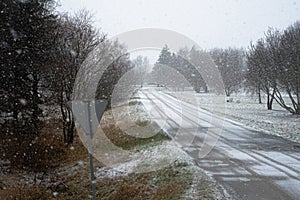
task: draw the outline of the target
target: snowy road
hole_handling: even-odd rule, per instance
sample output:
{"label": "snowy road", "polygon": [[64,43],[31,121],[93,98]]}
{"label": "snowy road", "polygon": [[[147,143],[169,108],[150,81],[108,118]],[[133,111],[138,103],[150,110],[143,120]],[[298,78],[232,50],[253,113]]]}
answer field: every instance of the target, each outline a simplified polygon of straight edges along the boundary
{"label": "snowy road", "polygon": [[[249,199],[253,200],[266,199],[300,199],[300,144],[294,143],[278,137],[264,134],[228,120],[224,120],[224,124],[211,123],[215,117],[209,113],[190,104],[182,102],[169,95],[151,88],[145,88],[140,93],[141,100],[148,111],[151,118],[157,123],[191,156],[192,156],[198,165],[215,179],[219,184],[223,186],[228,194],[234,199]],[[208,138],[207,142],[212,146],[217,138],[218,139],[210,153],[203,158],[199,158],[199,153],[210,145],[202,145],[206,136]],[[217,133],[222,129],[222,133],[219,137]],[[212,134],[207,134],[207,130],[211,130]]]}

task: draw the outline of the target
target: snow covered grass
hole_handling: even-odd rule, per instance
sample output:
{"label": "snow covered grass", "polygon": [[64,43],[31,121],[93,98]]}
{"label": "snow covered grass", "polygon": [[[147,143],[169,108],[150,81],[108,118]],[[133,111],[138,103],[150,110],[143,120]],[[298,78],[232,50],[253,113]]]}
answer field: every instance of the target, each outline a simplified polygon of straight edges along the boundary
{"label": "snow covered grass", "polygon": [[[192,158],[173,142],[163,137],[161,139],[156,141],[152,139],[149,143],[145,144],[138,148],[132,149],[135,153],[133,159],[114,168],[102,167],[97,169],[96,176],[99,180],[99,182],[103,182],[103,180],[109,180],[111,181],[117,179],[126,180],[131,177],[135,179],[134,184],[128,185],[129,183],[126,181],[126,190],[135,190],[130,193],[140,196],[136,199],[142,199],[150,197],[153,199],[222,199],[224,196],[221,191],[221,190],[214,181],[204,174],[202,170],[196,166]],[[149,118],[146,113],[142,104],[138,101],[134,99],[133,103],[129,103],[130,109],[125,112],[116,111],[119,119],[125,119],[124,115],[128,115],[135,120],[137,125],[145,126],[149,124]],[[122,194],[123,189],[119,190],[115,190],[120,193],[126,199],[136,198],[136,196],[127,196],[129,193]],[[106,126],[113,119],[112,117],[104,116]],[[121,120],[118,125],[122,126],[126,125],[128,127],[127,121]],[[143,187],[147,194],[148,193],[147,197],[142,197],[144,194],[140,191]],[[137,192],[135,187],[140,187],[139,192]],[[146,186],[144,179],[148,179]],[[163,135],[160,131],[157,135]],[[140,186],[139,181],[143,181]],[[142,180],[139,178],[143,176]]]}
{"label": "snow covered grass", "polygon": [[[97,198],[100,199],[190,199],[219,199],[221,192],[216,186],[194,163],[192,159],[188,155],[165,136],[163,132],[155,132],[154,137],[146,138],[135,138],[124,133],[123,130],[114,125],[116,118],[112,117],[111,111],[107,111],[104,116],[101,125],[105,131],[107,136],[117,145],[125,149],[130,149],[134,152],[134,156],[132,160],[121,164],[114,168],[105,167],[99,162],[95,161],[94,165],[95,167]],[[45,173],[43,172],[34,173],[22,170],[18,172],[16,171],[1,173],[0,182],[0,198],[17,199],[91,199],[89,172],[89,168],[87,156],[87,151],[80,141],[79,137],[75,136],[75,143],[70,146],[63,146],[61,138],[61,126],[50,121],[45,131],[48,131],[48,137],[45,136],[44,144],[51,149],[59,147],[51,143],[62,144],[63,154],[58,156],[54,154],[48,155],[58,159],[58,163]],[[133,125],[126,120],[128,113],[137,126],[146,127],[149,125],[149,119],[143,109],[143,105],[135,98],[135,102],[130,104],[129,112],[121,113],[122,109],[116,111],[120,118],[119,124],[124,129]],[[59,141],[46,141],[54,135],[53,140],[57,139]]]}
{"label": "snow covered grass", "polygon": [[[165,141],[158,145],[143,149],[137,152],[136,159],[120,165],[116,168],[110,168],[106,167],[98,169],[96,175],[97,179],[97,183],[101,183],[100,188],[100,194],[101,192],[101,188],[111,187],[116,188],[109,198],[116,199],[147,199],[151,197],[151,199],[222,199],[223,195],[217,185],[202,172],[194,163],[190,156],[189,156],[171,141]],[[115,180],[121,180],[122,186],[116,184]],[[139,173],[139,172],[144,170],[150,172]],[[169,164],[163,166],[161,162],[167,163]],[[105,198],[105,196],[101,196],[101,198]]]}
{"label": "snow covered grass", "polygon": [[204,109],[233,120],[255,129],[261,130],[267,133],[272,134],[278,135],[297,142],[300,142],[300,116],[294,115],[290,113],[282,108],[274,101],[273,110],[267,110],[265,102],[266,100],[263,96],[263,104],[259,104],[257,97],[252,96],[248,94],[234,94],[224,99],[225,107],[225,109],[221,109],[224,105],[219,103],[215,103],[214,98],[217,96],[213,94],[197,94],[191,91],[185,92],[173,92],[169,94],[176,95],[181,99],[187,102],[194,104],[193,99],[196,98],[199,103],[199,106]]}

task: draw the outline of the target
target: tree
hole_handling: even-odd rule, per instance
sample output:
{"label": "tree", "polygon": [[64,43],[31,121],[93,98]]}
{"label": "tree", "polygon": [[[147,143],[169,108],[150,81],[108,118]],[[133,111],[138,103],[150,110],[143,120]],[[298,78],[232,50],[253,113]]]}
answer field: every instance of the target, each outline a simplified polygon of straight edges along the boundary
{"label": "tree", "polygon": [[[171,51],[169,49],[166,45],[161,51],[159,58],[156,64],[157,66],[154,71],[157,78],[162,76],[166,79],[164,82],[169,84],[172,82],[172,86],[176,89],[181,88],[183,89],[189,85],[193,87],[196,92],[200,92],[201,88],[202,89],[207,92],[207,88],[206,84],[197,68],[197,66],[199,70],[199,63],[195,64],[192,60],[198,52],[193,48],[189,51],[186,47],[179,50],[177,54],[169,52]],[[179,78],[176,73],[181,74],[181,80],[183,79],[186,80],[181,82],[179,81],[175,81]],[[165,65],[171,68],[168,73],[166,67],[163,71],[163,67],[160,65]]]}
{"label": "tree", "polygon": [[210,65],[206,62],[208,61],[207,56],[207,52],[206,52],[203,50],[199,50],[194,47],[193,46],[189,52],[187,61],[188,61],[190,65],[193,70],[191,75],[194,88],[196,92],[200,92],[201,88],[206,94],[208,91],[208,83],[209,75],[207,70],[207,66]]}
{"label": "tree", "polygon": [[162,49],[160,53],[159,57],[157,61],[157,63],[162,64],[168,65],[171,61],[171,54],[170,50],[166,44]]}
{"label": "tree", "polygon": [[[259,73],[259,70],[255,68],[261,63],[257,62],[255,57],[260,56],[253,50],[255,49],[255,45],[251,44],[253,43],[251,42],[248,53],[247,51],[246,54],[246,65],[247,67],[245,75],[245,87],[247,91],[252,93],[253,94],[257,94],[258,96],[259,105],[260,104],[262,104],[262,87],[263,83],[261,81],[261,77],[262,73]],[[259,45],[258,44],[262,42],[258,40],[257,45],[258,47]],[[264,47],[262,46],[264,45],[260,44],[261,47]]]}
{"label": "tree", "polygon": [[[247,57],[247,62],[248,68],[247,75],[247,79],[254,87],[258,87],[266,93],[267,97],[267,105],[268,109],[272,109],[273,100],[276,100],[278,104],[290,112],[295,114],[299,114],[300,101],[299,98],[299,57],[300,47],[299,43],[300,37],[299,21],[284,31],[283,33],[275,29],[270,28],[265,35],[265,37],[259,40],[256,45],[251,45]],[[288,95],[290,101],[289,104],[283,94],[284,92]]]}
{"label": "tree", "polygon": [[213,59],[220,73],[223,80],[225,91],[226,96],[230,96],[233,92],[237,92],[241,86],[243,79],[243,66],[244,54],[242,50],[240,49],[229,48],[227,49],[214,49],[210,52]]}
{"label": "tree", "polygon": [[278,47],[280,63],[283,66],[278,70],[279,74],[278,79],[280,85],[280,89],[284,90],[288,95],[290,101],[290,105],[287,104],[278,89],[276,92],[276,98],[278,103],[284,108],[290,112],[296,114],[300,114],[300,22],[298,21],[292,25],[287,28],[283,33],[280,42],[280,46]]}
{"label": "tree", "polygon": [[147,57],[137,56],[137,57],[132,63],[135,69],[135,78],[138,79],[138,85],[139,83],[142,88],[146,77],[147,70],[149,67],[150,66],[149,61]]}
{"label": "tree", "polygon": [[249,82],[259,93],[261,89],[267,96],[267,100],[266,102],[268,111],[269,110],[273,109],[272,108],[274,97],[276,84],[276,80],[271,77],[269,73],[273,73],[272,66],[271,68],[270,61],[271,57],[267,55],[269,55],[269,53],[267,47],[264,40],[259,40],[256,45],[251,45],[249,51],[247,55],[247,64],[248,68],[246,76],[248,82]]}
{"label": "tree", "polygon": [[[133,64],[129,59],[129,54],[124,46],[117,41],[118,40],[112,41],[108,40],[101,44],[101,49],[98,53],[97,57],[100,57],[97,59],[106,60],[98,64],[106,69],[102,75],[97,87],[96,97],[100,99],[108,99],[108,104],[107,108],[111,108],[111,100],[114,89],[116,85],[122,76],[131,69],[133,68]],[[121,102],[123,97],[119,97]],[[102,66],[108,64],[108,66]]]}
{"label": "tree", "polygon": [[75,129],[75,123],[73,114],[67,106],[67,102],[72,100],[73,87],[77,73],[81,65],[88,55],[99,43],[103,42],[105,37],[100,35],[98,31],[92,26],[92,17],[87,10],[81,10],[73,16],[67,14],[61,15],[57,22],[56,27],[54,31],[55,43],[53,46],[51,54],[52,62],[51,61],[52,66],[49,71],[50,75],[48,79],[52,93],[55,98],[54,100],[60,107],[62,117],[63,125],[64,143],[72,143],[73,141]]}
{"label": "tree", "polygon": [[1,111],[12,117],[13,128],[23,132],[38,133],[40,123],[39,118],[42,114],[39,104],[41,104],[40,83],[43,76],[44,64],[48,62],[47,50],[51,45],[51,40],[48,40],[49,33],[49,29],[55,17],[52,13],[54,6],[54,1],[50,0],[36,1],[33,0],[23,1],[14,0],[10,1],[0,1],[2,10],[0,16],[1,20],[0,24],[1,30],[1,59],[0,57],[2,86],[1,93]]}
{"label": "tree", "polygon": [[174,63],[176,63],[177,59],[176,60],[176,55],[171,53],[170,50],[166,44],[162,49],[160,53],[159,57],[153,69],[152,70],[152,77],[154,82],[158,85],[162,85],[169,88],[175,88],[175,90],[180,87],[177,83],[177,78],[175,77],[177,72],[180,73],[175,69]]}

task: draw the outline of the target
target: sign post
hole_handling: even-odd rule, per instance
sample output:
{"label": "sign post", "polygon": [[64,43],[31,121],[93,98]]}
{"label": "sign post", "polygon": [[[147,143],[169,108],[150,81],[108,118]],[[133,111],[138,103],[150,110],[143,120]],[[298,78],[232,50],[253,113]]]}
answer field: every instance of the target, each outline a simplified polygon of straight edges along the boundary
{"label": "sign post", "polygon": [[68,107],[72,110],[74,117],[86,134],[87,138],[87,141],[90,166],[91,184],[92,188],[93,200],[96,200],[96,196],[95,179],[93,162],[92,149],[92,143],[93,137],[96,132],[103,114],[107,105],[107,100],[88,100],[84,101],[71,101],[67,102]]}

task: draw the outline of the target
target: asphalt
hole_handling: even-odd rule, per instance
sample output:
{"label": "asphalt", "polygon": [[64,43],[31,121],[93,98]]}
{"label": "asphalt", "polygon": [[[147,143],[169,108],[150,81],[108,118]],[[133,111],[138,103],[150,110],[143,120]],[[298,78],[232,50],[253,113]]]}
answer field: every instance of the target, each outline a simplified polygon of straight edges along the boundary
{"label": "asphalt", "polygon": [[300,144],[292,142],[282,138],[264,133],[244,126],[236,122],[217,116],[188,103],[183,102],[161,91],[156,91],[152,88],[144,88],[140,94],[141,100],[148,111],[151,119],[161,126],[174,141],[195,160],[198,166],[215,179],[224,189],[226,193],[233,199],[238,199],[257,200],[261,199],[280,200],[300,199]]}

